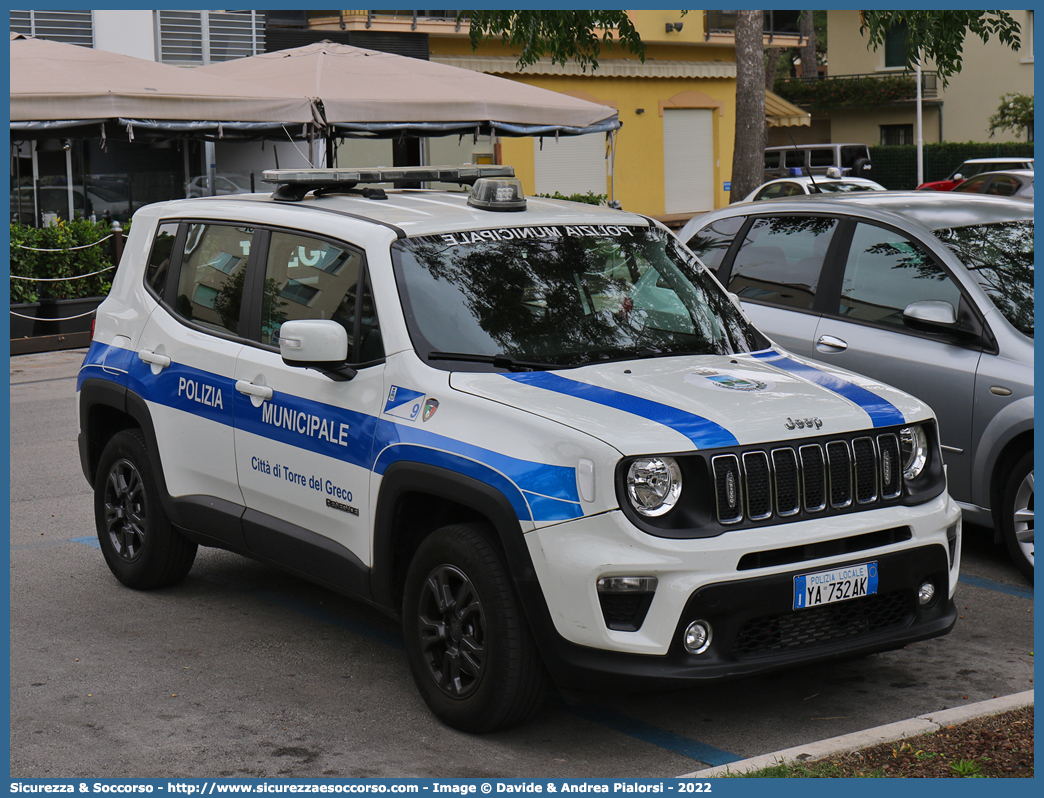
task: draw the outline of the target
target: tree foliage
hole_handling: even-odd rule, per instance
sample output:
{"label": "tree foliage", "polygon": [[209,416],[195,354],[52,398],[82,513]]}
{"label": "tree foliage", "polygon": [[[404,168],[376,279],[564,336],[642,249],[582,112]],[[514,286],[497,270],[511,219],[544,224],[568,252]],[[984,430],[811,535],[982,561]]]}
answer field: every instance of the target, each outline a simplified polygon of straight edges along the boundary
{"label": "tree foliage", "polygon": [[645,46],[625,10],[473,10],[460,12],[459,20],[467,18],[470,23],[470,36],[473,49],[486,39],[499,37],[504,45],[521,48],[517,64],[520,68],[534,64],[542,57],[547,57],[554,63],[564,65],[575,60],[583,71],[596,70],[602,49],[611,50],[615,45],[645,61]]}
{"label": "tree foliage", "polygon": [[991,116],[988,121],[991,139],[997,130],[1008,130],[1017,135],[1021,134],[1032,128],[1034,121],[1034,96],[1018,93],[1001,95],[997,113]]}
{"label": "tree foliage", "polygon": [[969,33],[976,35],[986,44],[993,35],[1016,51],[1020,49],[1020,25],[1008,12],[997,10],[924,10],[910,11],[888,10],[861,10],[860,15],[860,32],[868,37],[868,47],[876,50],[884,43],[887,32],[898,26],[906,25],[906,64],[909,69],[915,68],[920,55],[934,62],[939,76],[945,84],[949,77],[961,72],[963,45]]}

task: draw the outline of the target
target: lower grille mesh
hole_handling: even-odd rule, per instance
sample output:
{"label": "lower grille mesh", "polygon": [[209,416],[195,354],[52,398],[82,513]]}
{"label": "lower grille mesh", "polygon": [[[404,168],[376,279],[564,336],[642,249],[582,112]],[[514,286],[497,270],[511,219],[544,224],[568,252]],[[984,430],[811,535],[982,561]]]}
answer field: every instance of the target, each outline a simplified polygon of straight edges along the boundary
{"label": "lower grille mesh", "polygon": [[737,635],[733,650],[736,656],[750,656],[772,651],[816,646],[846,638],[868,634],[906,623],[912,616],[911,596],[900,592],[892,592],[784,614],[753,619],[743,624]]}

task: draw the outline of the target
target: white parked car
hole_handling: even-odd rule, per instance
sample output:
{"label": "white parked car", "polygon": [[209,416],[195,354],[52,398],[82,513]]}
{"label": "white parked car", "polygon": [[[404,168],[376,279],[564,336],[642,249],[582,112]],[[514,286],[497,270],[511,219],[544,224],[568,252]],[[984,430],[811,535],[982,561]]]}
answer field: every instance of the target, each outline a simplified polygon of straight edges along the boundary
{"label": "white parked car", "polygon": [[[234,174],[215,175],[214,184],[214,195],[219,196],[248,193],[252,190],[249,176]],[[193,198],[211,196],[208,178],[205,174],[194,178],[187,183],[185,193],[187,198]]]}
{"label": "white parked car", "polygon": [[810,177],[806,175],[782,178],[766,182],[744,198],[743,202],[747,202],[783,198],[821,193],[825,194],[867,191],[885,191],[885,187],[869,179],[856,177],[842,177],[839,169],[831,169],[826,175]]}
{"label": "white parked car", "polygon": [[[488,731],[521,722],[539,706],[548,677],[573,688],[679,686],[892,649],[946,633],[954,626],[962,515],[946,491],[936,420],[926,404],[884,384],[789,354],[761,335],[706,269],[665,227],[643,215],[524,195],[509,166],[269,172],[275,194],[182,200],[148,206],[136,214],[112,291],[98,310],[94,338],[78,378],[79,447],[84,473],[94,487],[97,532],[105,562],[121,583],[139,589],[173,585],[187,577],[199,544],[229,549],[362,598],[401,618],[408,663],[420,693],[436,715],[459,730]],[[468,192],[381,188],[403,180],[461,184]]]}

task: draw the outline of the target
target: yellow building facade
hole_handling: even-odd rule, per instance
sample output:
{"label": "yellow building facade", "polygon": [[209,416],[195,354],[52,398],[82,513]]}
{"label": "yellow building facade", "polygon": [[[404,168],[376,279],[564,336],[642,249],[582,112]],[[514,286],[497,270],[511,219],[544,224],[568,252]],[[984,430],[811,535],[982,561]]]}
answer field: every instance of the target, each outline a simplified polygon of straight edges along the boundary
{"label": "yellow building facade", "polygon": [[[472,50],[466,23],[458,26],[454,20],[388,16],[389,12],[344,11],[337,17],[312,16],[308,26],[313,30],[361,30],[428,34],[429,60],[484,72],[616,108],[623,126],[614,134],[611,148],[604,134],[539,139],[502,137],[493,142],[447,137],[426,140],[426,163],[492,160],[513,166],[528,194],[568,194],[592,192],[617,200],[622,207],[678,226],[693,215],[728,205],[734,143],[736,74],[734,39],[726,12],[633,10],[627,12],[646,45],[645,62],[617,47],[601,51],[598,69],[584,72],[575,64],[553,65],[548,60],[520,70],[517,66],[518,54],[495,38]],[[787,104],[771,120],[777,124],[808,124],[807,114]],[[775,46],[797,46],[797,33],[772,35]],[[344,150],[345,158],[371,158],[375,142],[368,154],[359,144]]]}

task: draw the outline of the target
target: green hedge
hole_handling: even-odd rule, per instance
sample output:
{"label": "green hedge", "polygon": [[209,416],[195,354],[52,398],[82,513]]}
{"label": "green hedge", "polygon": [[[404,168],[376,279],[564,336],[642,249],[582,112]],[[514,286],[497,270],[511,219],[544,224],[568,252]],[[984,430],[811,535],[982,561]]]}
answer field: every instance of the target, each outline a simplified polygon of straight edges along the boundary
{"label": "green hedge", "polygon": [[[102,273],[82,279],[41,282],[11,279],[11,303],[34,302],[42,298],[62,299],[104,296],[110,289],[114,270],[101,271],[112,266],[110,241],[75,251],[70,248],[96,243],[110,234],[109,224],[102,222],[93,223],[82,218],[70,222],[62,220],[42,229],[13,222],[10,227],[10,245],[11,275],[36,278],[68,278],[98,272]],[[67,250],[59,252],[43,252],[28,250],[21,247]]]}
{"label": "green hedge", "polygon": [[552,194],[536,194],[537,197],[565,200],[595,205],[601,205],[607,203],[608,195],[600,194],[596,194],[590,190],[584,194],[577,193],[570,195],[564,195],[557,191]]}
{"label": "green hedge", "polygon": [[[923,173],[925,182],[944,180],[964,161],[973,158],[998,157],[1033,157],[1034,147],[1033,142],[984,143],[980,142],[939,142],[923,144]],[[889,189],[914,189],[917,185],[916,145],[896,146],[871,146],[872,179]]]}
{"label": "green hedge", "polygon": [[857,107],[868,110],[916,96],[916,78],[909,76],[901,75],[881,78],[874,77],[854,78],[831,78],[827,77],[809,80],[794,79],[777,81],[772,91],[795,105],[809,106],[818,111]]}

